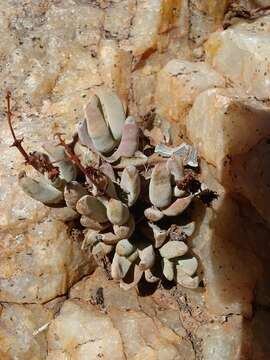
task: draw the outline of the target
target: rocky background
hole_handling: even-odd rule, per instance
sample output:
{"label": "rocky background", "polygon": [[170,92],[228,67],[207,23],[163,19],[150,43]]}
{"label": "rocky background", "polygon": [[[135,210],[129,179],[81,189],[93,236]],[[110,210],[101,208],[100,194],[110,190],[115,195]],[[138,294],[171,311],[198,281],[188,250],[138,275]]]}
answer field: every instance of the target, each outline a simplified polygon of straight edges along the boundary
{"label": "rocky background", "polygon": [[[268,0],[110,0],[8,0],[0,2],[0,70],[1,92],[0,154],[0,360],[81,360],[102,359],[155,360],[198,359],[221,360],[270,358],[269,326],[270,316],[270,242],[270,166],[270,16]],[[81,250],[81,241],[66,225],[51,219],[49,209],[26,196],[17,186],[17,175],[24,167],[21,156],[16,149],[8,147],[12,142],[5,115],[5,92],[10,89],[13,99],[14,126],[18,136],[24,136],[27,149],[38,150],[42,141],[52,138],[55,132],[62,131],[70,137],[82,115],[82,106],[96,89],[103,86],[113,88],[140,124],[157,115],[156,131],[152,136],[164,138],[159,127],[163,120],[169,121],[175,145],[185,138],[200,150],[203,181],[220,195],[211,208],[195,210],[196,231],[189,243],[200,260],[203,280],[199,290],[188,291],[179,286],[148,293],[121,290],[117,283],[108,280],[102,270],[95,270],[95,263],[88,253]]]}

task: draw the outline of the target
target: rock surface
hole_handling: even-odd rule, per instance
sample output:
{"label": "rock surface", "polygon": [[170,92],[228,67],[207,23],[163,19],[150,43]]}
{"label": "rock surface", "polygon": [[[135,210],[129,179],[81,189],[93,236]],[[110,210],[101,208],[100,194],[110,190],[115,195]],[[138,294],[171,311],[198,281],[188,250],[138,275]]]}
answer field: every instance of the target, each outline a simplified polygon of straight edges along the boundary
{"label": "rock surface", "polygon": [[93,276],[84,279],[73,287],[70,292],[70,299],[65,302],[61,309],[60,313],[50,325],[48,332],[48,359],[63,359],[66,353],[73,359],[95,359],[99,358],[110,359],[169,359],[194,359],[194,354],[191,343],[187,339],[187,334],[181,323],[176,303],[172,300],[163,311],[164,301],[161,294],[156,293],[154,298],[139,298],[135,290],[127,292],[119,288],[117,283],[107,280],[102,270],[97,270]]}
{"label": "rock surface", "polygon": [[[108,85],[118,93],[131,114],[142,124],[153,119],[160,133],[164,133],[163,119],[174,121],[170,131],[173,142],[178,144],[183,135],[198,148],[202,159],[201,180],[220,195],[213,207],[205,210],[197,206],[192,214],[196,219],[196,228],[189,245],[199,260],[199,274],[202,280],[198,290],[184,290],[179,286],[168,289],[161,288],[149,295],[140,288],[140,296],[133,290],[124,293],[116,282],[108,281],[100,271],[74,284],[93,271],[95,265],[88,253],[81,251],[81,241],[70,236],[67,226],[51,218],[49,209],[24,195],[17,185],[17,174],[25,168],[19,152],[8,146],[13,142],[6,122],[0,122],[0,299],[2,303],[0,319],[0,359],[98,359],[102,356],[109,359],[205,359],[251,359],[258,360],[270,358],[268,341],[270,296],[269,199],[269,101],[270,17],[266,10],[254,11],[258,6],[268,6],[268,1],[247,0],[231,2],[227,1],[123,0],[58,0],[19,1],[9,0],[0,4],[0,48],[1,112],[4,116],[6,88],[12,90],[14,127],[18,137],[24,136],[26,150],[41,150],[41,142],[52,138],[55,132],[62,131],[70,138],[78,121],[83,118],[83,105],[98,88]],[[37,176],[28,166],[27,174]],[[222,28],[226,12],[226,28]]]}
{"label": "rock surface", "polygon": [[242,88],[249,94],[263,100],[269,100],[270,78],[269,61],[270,63],[269,40],[268,42],[270,32],[269,25],[269,17],[265,17],[250,25],[246,24],[240,24],[221,32],[213,33],[205,45],[206,51],[206,58],[213,66],[216,70],[228,78],[235,84]]}
{"label": "rock surface", "polygon": [[0,316],[0,351],[1,359],[23,359],[27,360],[42,359],[46,359],[47,353],[47,340],[46,335],[48,327],[59,306],[61,306],[64,299],[58,298],[58,300],[47,304],[46,306],[35,304],[28,305],[14,304],[2,304]]}
{"label": "rock surface", "polygon": [[71,285],[80,279],[83,275],[88,274],[94,269],[94,260],[89,256],[80,250],[81,242],[76,241],[67,235],[67,231],[61,222],[46,220],[38,224],[34,225],[26,232],[15,235],[15,232],[2,234],[2,244],[0,274],[0,300],[22,303],[42,303],[51,300],[57,296],[65,294]]}
{"label": "rock surface", "polygon": [[209,163],[215,166],[217,178],[230,189],[241,194],[247,198],[258,211],[265,220],[269,221],[269,208],[267,199],[269,195],[269,176],[267,164],[269,157],[269,153],[267,143],[264,139],[268,137],[270,133],[270,124],[269,120],[270,108],[259,102],[254,99],[249,99],[240,93],[236,96],[232,90],[216,89],[211,89],[202,93],[197,97],[187,118],[187,132],[188,136],[192,142],[197,144],[201,154]]}
{"label": "rock surface", "polygon": [[200,94],[195,100],[187,119],[187,133],[192,142],[196,143],[199,148],[202,155],[207,161],[216,167],[221,179],[227,162],[232,157],[246,152],[269,134],[270,130],[270,124],[268,120],[269,114],[269,107],[263,105],[255,100],[251,101],[233,93],[231,90],[217,89],[210,89]]}
{"label": "rock surface", "polygon": [[211,33],[221,28],[224,15],[227,5],[228,7],[229,1],[227,0],[223,0],[219,1],[215,0],[211,1],[205,0],[192,0],[189,7],[190,19],[190,32],[189,36],[191,41],[197,45],[202,44],[208,37]]}
{"label": "rock surface", "polygon": [[[190,62],[182,60],[172,60],[158,73],[157,85],[156,89],[157,89],[155,100],[158,113],[165,118],[171,120],[176,121],[185,128],[185,116],[188,112],[196,97],[198,95],[203,91],[209,88],[221,87],[225,86],[225,80],[206,63],[202,62]],[[173,103],[171,100],[172,98],[176,100]]]}
{"label": "rock surface", "polygon": [[212,208],[196,210],[196,229],[191,241],[194,252],[199,256],[204,273],[204,281],[206,282],[205,293],[206,306],[211,313],[219,316],[233,314],[239,314],[247,316],[251,316],[252,310],[251,305],[253,298],[253,290],[261,274],[261,267],[259,259],[256,253],[250,246],[255,237],[259,248],[263,239],[253,228],[247,228],[245,216],[240,212],[239,205],[234,197],[228,194],[222,186],[211,175],[210,170],[206,164],[202,164],[202,170],[206,181],[212,189],[218,192],[219,198],[214,204]]}
{"label": "rock surface", "polygon": [[199,328],[198,332],[203,339],[203,346],[202,353],[205,359],[248,359],[251,354],[250,349],[251,347],[249,342],[250,340],[250,330],[247,323],[243,317],[237,316],[232,316],[225,320],[223,324],[213,323],[209,325],[203,326]]}

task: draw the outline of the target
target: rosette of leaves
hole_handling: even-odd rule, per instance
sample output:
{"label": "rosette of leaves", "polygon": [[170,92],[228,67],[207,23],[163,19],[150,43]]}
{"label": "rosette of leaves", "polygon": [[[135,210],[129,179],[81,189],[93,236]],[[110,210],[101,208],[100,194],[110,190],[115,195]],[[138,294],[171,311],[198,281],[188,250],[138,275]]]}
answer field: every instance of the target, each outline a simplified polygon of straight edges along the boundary
{"label": "rosette of leaves", "polygon": [[154,148],[143,134],[134,118],[126,115],[123,105],[117,95],[109,90],[102,90],[91,98],[84,108],[85,117],[80,123],[71,143],[67,143],[61,134],[55,134],[56,140],[43,144],[44,152],[35,152],[28,154],[22,146],[22,141],[16,138],[11,121],[10,94],[7,95],[8,111],[8,119],[15,146],[23,155],[26,163],[32,165],[41,176],[37,179],[33,179],[23,172],[19,176],[19,183],[24,192],[36,200],[52,208],[52,214],[56,219],[66,222],[72,222],[72,226],[77,227],[84,235],[83,248],[91,251],[99,265],[104,259],[109,263],[112,278],[119,280],[122,287],[127,289],[137,285],[143,277],[149,283],[157,282],[164,278],[170,281],[175,280],[184,287],[195,288],[199,286],[199,278],[196,274],[198,262],[188,246],[187,240],[195,230],[194,222],[183,223],[183,217],[195,198],[203,199],[207,204],[217,195],[202,187],[191,168],[198,168],[197,153],[191,145],[183,144],[175,148],[160,144]]}

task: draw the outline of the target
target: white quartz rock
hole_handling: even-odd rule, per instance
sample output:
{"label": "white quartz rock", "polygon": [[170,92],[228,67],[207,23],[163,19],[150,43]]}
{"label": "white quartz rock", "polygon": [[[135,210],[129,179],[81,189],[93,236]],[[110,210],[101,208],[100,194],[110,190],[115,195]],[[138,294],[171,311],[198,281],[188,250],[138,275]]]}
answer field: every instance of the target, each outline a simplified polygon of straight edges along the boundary
{"label": "white quartz rock", "polygon": [[[160,359],[169,360],[180,359],[182,356],[183,360],[187,356],[184,342],[179,339],[179,337],[172,331],[164,326],[160,321],[153,318],[142,312],[132,310],[123,312],[116,309],[110,311],[110,316],[114,324],[119,331],[121,335],[123,342],[127,359],[137,360],[156,359],[160,356]],[[180,340],[180,343],[176,344]]]}
{"label": "white quartz rock", "polygon": [[106,360],[124,360],[123,347],[119,331],[115,328],[111,319],[97,308],[89,303],[82,302],[78,300],[67,300],[62,307],[59,315],[51,324],[48,331],[48,359],[62,359],[67,350],[72,359],[89,360],[94,360],[100,357]]}
{"label": "white quartz rock", "polygon": [[136,3],[136,10],[134,18],[132,19],[128,40],[125,39],[120,42],[120,46],[124,49],[132,52],[136,56],[141,56],[149,49],[155,49],[158,45],[160,34],[166,32],[174,26],[177,26],[178,17],[177,16],[181,4],[177,1],[171,0],[138,0]]}
{"label": "white quartz rock", "polygon": [[268,187],[270,174],[268,170],[269,156],[269,145],[263,140],[269,136],[270,132],[270,121],[269,123],[270,108],[255,100],[247,99],[244,95],[236,96],[232,91],[219,89],[205,91],[197,97],[191,110],[188,117],[187,128],[187,132],[191,141],[197,144],[201,156],[215,167],[215,175],[221,182],[234,191],[239,192],[248,199],[259,212],[263,218],[270,222],[269,206],[267,201],[269,192]]}
{"label": "white quartz rock", "polygon": [[158,74],[155,98],[158,113],[168,119],[179,122],[181,126],[185,126],[185,116],[191,106],[197,95],[208,88],[225,86],[224,78],[206,63],[202,62],[190,62],[190,61],[174,59],[168,62],[162,70]]}
{"label": "white quartz rock", "polygon": [[[100,69],[101,75],[106,87],[113,89],[118,95],[124,103],[126,105],[128,98],[129,88],[130,84],[131,68],[131,62],[132,58],[130,53],[123,50],[119,48],[116,40],[102,40],[100,47]],[[119,3],[119,5],[123,5]]]}
{"label": "white quartz rock", "polygon": [[129,34],[130,29],[130,25],[136,10],[136,2],[132,0],[123,0],[119,1],[114,1],[109,4],[112,5],[105,8],[105,14],[104,29],[112,35],[112,37],[116,37],[120,40],[127,38]]}
{"label": "white quartz rock", "polygon": [[211,89],[202,93],[197,97],[189,114],[187,121],[187,134],[189,138],[198,148],[201,156],[217,168],[217,174],[220,179],[223,174],[224,166],[227,166],[229,158],[235,155],[245,153],[258,142],[270,133],[270,125],[269,118],[270,112],[269,108],[254,100],[249,100],[244,97],[239,97],[235,95],[235,91],[231,91],[222,89]]}
{"label": "white quartz rock", "polygon": [[202,354],[205,360],[220,359],[234,359],[236,355],[245,358],[253,358],[250,343],[251,339],[250,334],[251,336],[248,322],[242,316],[234,315],[229,317],[222,323],[218,322],[214,322],[211,324],[204,325],[199,327],[196,334],[202,339]]}
{"label": "white quartz rock", "polygon": [[215,31],[222,27],[222,23],[225,12],[229,2],[228,0],[192,0],[188,3],[189,17],[189,37],[191,41],[197,45],[199,45],[203,43],[213,31]]}
{"label": "white quartz rock", "polygon": [[0,356],[2,360],[11,359],[20,359],[24,360],[45,359],[47,352],[47,342],[46,338],[47,330],[51,320],[53,319],[53,311],[45,308],[44,306],[37,304],[28,305],[14,304],[9,304],[7,303],[2,306],[0,317]]}
{"label": "white quartz rock", "polygon": [[[202,175],[211,189],[218,191],[219,195],[219,199],[212,204],[213,208],[207,208],[203,215],[198,208],[194,214],[194,219],[203,219],[200,223],[200,230],[194,233],[190,244],[195,255],[199,258],[203,271],[203,279],[206,291],[206,306],[211,313],[218,315],[223,315],[231,313],[242,314],[248,317],[251,313],[251,305],[254,294],[254,289],[260,275],[261,267],[258,257],[252,250],[258,247],[262,240],[262,236],[258,231],[258,224],[250,228],[251,222],[249,218],[241,215],[241,211],[239,205],[232,197],[224,193],[225,191],[220,184],[218,184],[209,171],[209,167],[205,168],[205,164],[202,162]],[[200,276],[200,271],[196,273]]]}
{"label": "white quartz rock", "polygon": [[261,99],[268,99],[270,90],[270,48],[269,39],[270,33],[269,29],[262,31],[261,23],[264,21],[257,21],[257,26],[252,25],[248,26],[237,25],[229,29],[211,34],[205,46],[207,60],[216,70],[231,80],[232,82],[241,87],[249,94]]}
{"label": "white quartz rock", "polygon": [[63,294],[82,276],[91,272],[94,267],[93,259],[80,250],[81,243],[73,239],[67,235],[66,228],[62,222],[48,220],[41,223],[33,225],[27,232],[14,236],[10,234],[1,234],[2,246],[0,265],[0,300],[20,303],[41,303]]}
{"label": "white quartz rock", "polygon": [[[170,296],[166,290],[157,290],[154,296],[142,297],[138,296],[137,292],[134,288],[128,291],[121,289],[118,283],[107,279],[104,273],[101,269],[97,269],[91,276],[83,279],[72,288],[70,294],[71,298],[81,299],[81,308],[89,305],[85,305],[94,299],[103,299],[102,304],[90,309],[93,317],[95,314],[95,321],[88,320],[86,327],[85,333],[95,333],[100,320],[96,315],[97,310],[105,323],[105,319],[112,321],[114,328],[118,332],[112,333],[108,324],[108,333],[105,327],[98,331],[101,345],[106,342],[106,347],[110,348],[110,344],[114,341],[118,345],[118,334],[120,334],[123,346],[121,350],[123,355],[118,354],[118,358],[122,360],[122,356],[126,359],[138,360],[153,359],[172,360],[181,359],[194,360],[195,357],[190,342],[185,339],[185,332],[180,321],[178,309],[176,301]],[[73,316],[71,312],[75,310],[73,306],[69,312],[61,312],[60,316],[54,322],[58,324],[72,317],[73,322],[69,321],[72,327],[71,333],[64,329],[64,334],[69,334],[69,338],[65,335],[66,342],[62,342],[57,348],[63,351],[74,338],[75,331],[79,332],[78,327],[83,324],[83,329],[86,322],[78,316],[78,312]],[[62,326],[51,325],[56,329],[55,334],[61,337]],[[75,339],[75,343],[72,348],[76,347],[78,335],[76,334]],[[106,312],[100,312],[100,307],[106,308]],[[53,341],[57,341],[50,337],[49,344]],[[104,353],[104,358],[107,359],[107,353]],[[49,334],[52,334],[50,327]]]}

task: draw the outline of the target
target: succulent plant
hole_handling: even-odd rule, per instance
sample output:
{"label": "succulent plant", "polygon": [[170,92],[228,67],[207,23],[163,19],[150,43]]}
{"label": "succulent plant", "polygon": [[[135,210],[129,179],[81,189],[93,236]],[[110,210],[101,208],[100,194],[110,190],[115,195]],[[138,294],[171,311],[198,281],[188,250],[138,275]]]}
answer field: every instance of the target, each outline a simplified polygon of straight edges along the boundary
{"label": "succulent plant", "polygon": [[23,155],[27,163],[33,166],[40,174],[39,179],[32,179],[23,172],[19,175],[19,184],[24,191],[34,199],[52,208],[51,214],[55,219],[67,222],[72,221],[83,229],[84,240],[81,248],[90,250],[99,264],[99,259],[105,257],[111,260],[111,277],[120,281],[120,285],[126,289],[138,285],[143,276],[148,283],[157,282],[163,277],[170,281],[176,280],[182,286],[193,289],[199,286],[199,278],[196,274],[198,261],[189,248],[187,242],[188,237],[195,231],[195,222],[182,224],[182,215],[196,198],[212,200],[217,195],[206,189],[202,189],[192,168],[198,168],[197,151],[191,146],[184,143],[175,148],[162,143],[153,148],[138,126],[134,118],[130,116],[126,117],[124,109],[117,95],[109,90],[101,90],[85,106],[85,119],[78,124],[78,129],[71,144],[67,144],[61,134],[56,134],[59,142],[54,140],[43,145],[44,153],[35,152],[28,155],[22,145],[22,140],[17,139],[12,127],[10,105],[10,94],[8,94],[8,119],[15,146]]}

